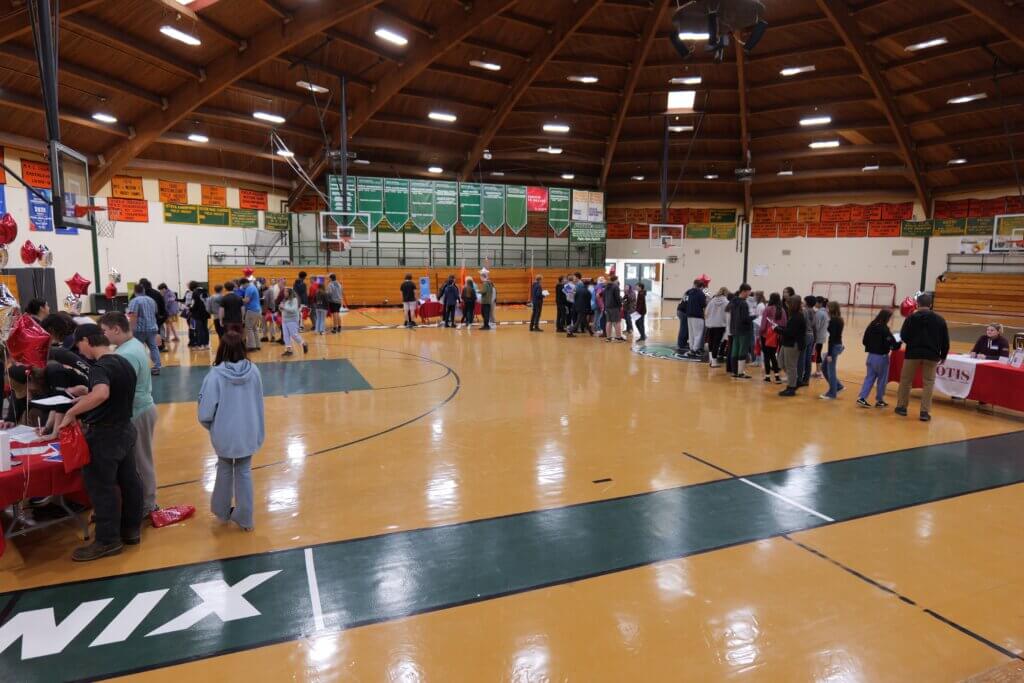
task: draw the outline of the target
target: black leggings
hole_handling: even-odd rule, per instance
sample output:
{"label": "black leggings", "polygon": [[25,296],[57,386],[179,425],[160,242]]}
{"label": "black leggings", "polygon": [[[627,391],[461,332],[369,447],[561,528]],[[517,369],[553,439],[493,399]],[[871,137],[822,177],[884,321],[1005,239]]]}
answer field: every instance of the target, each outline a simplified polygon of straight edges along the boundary
{"label": "black leggings", "polygon": [[712,359],[718,356],[722,341],[725,331],[725,327],[712,327],[707,329],[709,355]]}
{"label": "black leggings", "polygon": [[764,336],[760,340],[760,341],[764,356],[764,370],[766,374],[775,373],[777,376],[780,372],[780,367],[776,348],[766,346]]}

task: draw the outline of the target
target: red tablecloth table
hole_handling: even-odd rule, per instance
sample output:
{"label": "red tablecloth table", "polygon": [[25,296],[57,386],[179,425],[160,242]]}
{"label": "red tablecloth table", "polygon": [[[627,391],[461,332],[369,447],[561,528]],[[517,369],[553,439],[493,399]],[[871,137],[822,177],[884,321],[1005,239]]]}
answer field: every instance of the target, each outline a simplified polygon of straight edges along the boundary
{"label": "red tablecloth table", "polygon": [[[44,460],[44,455],[21,457],[23,464],[15,467],[6,472],[0,472],[0,510],[25,499],[59,495],[66,496],[80,503],[88,504],[88,498],[85,493],[81,470],[75,471],[69,474],[65,472],[63,463]],[[0,557],[5,549],[4,534],[0,532]]]}
{"label": "red tablecloth table", "polygon": [[[424,322],[428,322],[430,318],[439,317],[443,315],[443,304],[435,301],[429,301],[419,305],[417,312],[420,319]],[[478,301],[475,306],[475,314],[480,316],[481,310],[481,305]]]}
{"label": "red tablecloth table", "polygon": [[[1017,411],[1024,412],[1024,369],[1015,368],[998,361],[977,364],[973,385],[966,398]],[[904,360],[905,350],[901,348],[890,355],[889,382],[899,382]],[[918,389],[923,385],[920,369],[916,374],[913,386]]]}

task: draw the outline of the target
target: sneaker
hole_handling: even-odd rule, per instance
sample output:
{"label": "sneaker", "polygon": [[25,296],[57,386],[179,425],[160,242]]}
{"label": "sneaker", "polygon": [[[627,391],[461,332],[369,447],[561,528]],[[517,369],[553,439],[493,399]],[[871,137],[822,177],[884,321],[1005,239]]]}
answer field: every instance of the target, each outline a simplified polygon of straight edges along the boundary
{"label": "sneaker", "polygon": [[871,406],[869,402],[862,398],[858,398],[856,402],[857,405],[863,408],[870,408]]}
{"label": "sneaker", "polygon": [[268,342],[268,341],[272,342],[274,340],[267,338],[269,337],[265,335],[260,338],[261,343],[262,342]]}
{"label": "sneaker", "polygon": [[782,384],[783,382],[781,376],[777,375],[775,375],[774,382],[776,384]]}
{"label": "sneaker", "polygon": [[778,393],[779,396],[784,397],[789,397],[796,396],[797,392],[795,388],[790,387]]}
{"label": "sneaker", "polygon": [[816,378],[822,378],[823,376],[821,372],[815,371],[811,376],[811,377]]}
{"label": "sneaker", "polygon": [[929,422],[931,419],[930,413],[922,411],[919,417],[920,421],[925,422]]}
{"label": "sneaker", "polygon": [[766,383],[771,383],[771,377],[766,375],[763,380]]}
{"label": "sneaker", "polygon": [[308,354],[308,345],[307,343],[303,343],[303,352],[304,354]]}
{"label": "sneaker", "polygon": [[139,545],[141,541],[141,537],[140,533],[135,535],[126,537],[122,535],[122,543],[125,545]]}
{"label": "sneaker", "polygon": [[827,393],[819,395],[819,398],[825,400],[836,400],[836,397],[831,395]]}
{"label": "sneaker", "polygon": [[744,372],[745,373],[740,373],[733,375],[733,379],[742,380],[748,380],[753,378],[749,375]]}
{"label": "sneaker", "polygon": [[574,333],[570,332],[566,334],[567,339],[568,338],[572,338],[576,336]]}
{"label": "sneaker", "polygon": [[71,559],[76,562],[86,562],[118,554],[123,550],[123,543],[117,542],[110,544],[102,544],[95,540],[94,542],[86,546],[81,546],[72,553]]}
{"label": "sneaker", "polygon": [[907,408],[903,407],[896,407],[894,410],[895,414],[904,417],[908,415]]}
{"label": "sneaker", "polygon": [[159,369],[161,368],[152,368],[151,370],[151,374],[152,376],[156,376],[160,375],[161,370]]}
{"label": "sneaker", "polygon": [[883,400],[876,402],[874,407],[877,408],[884,408],[889,406],[889,404]]}
{"label": "sneaker", "polygon": [[797,388],[809,387],[809,383],[807,382],[799,382],[797,386]]}
{"label": "sneaker", "polygon": [[294,355],[292,349],[288,348],[282,355],[282,357],[285,357]]}

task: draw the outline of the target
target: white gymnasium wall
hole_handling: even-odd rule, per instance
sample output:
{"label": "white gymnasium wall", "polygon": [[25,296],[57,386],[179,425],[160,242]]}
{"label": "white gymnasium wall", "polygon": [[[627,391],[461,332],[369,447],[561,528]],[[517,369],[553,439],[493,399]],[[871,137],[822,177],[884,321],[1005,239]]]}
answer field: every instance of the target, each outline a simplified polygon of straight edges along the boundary
{"label": "white gymnasium wall", "polygon": [[[236,228],[166,224],[163,220],[163,204],[149,200],[149,223],[118,222],[114,239],[99,238],[100,287],[106,286],[108,268],[117,268],[124,278],[120,287],[123,292],[127,282],[147,277],[156,285],[163,281],[180,292],[188,280],[206,281],[207,258],[211,245],[228,245],[220,250],[229,253],[246,254],[245,243],[253,241],[252,230]],[[5,190],[7,209],[15,218],[20,229],[16,242],[9,246],[10,266],[21,267],[20,248],[26,240],[44,244],[53,250],[58,302],[69,293],[63,282],[77,272],[90,280],[94,279],[90,234],[85,230],[74,236],[58,235],[52,232],[29,232],[27,191],[20,182],[8,174]],[[200,203],[200,182],[175,173],[133,172],[129,175],[142,176],[146,198],[158,198],[158,178],[188,181],[189,202]],[[21,175],[21,156],[37,161],[39,157],[7,147],[4,151],[6,164]],[[228,206],[238,207],[238,185],[228,185]],[[270,192],[268,207],[276,210],[287,194]],[[109,185],[101,189],[97,196],[102,198],[109,196]],[[249,185],[253,189],[267,189]]]}
{"label": "white gymnasium wall", "polygon": [[[681,298],[684,292],[693,286],[693,279],[702,274],[708,274],[712,280],[712,288],[724,286],[734,289],[740,284],[742,273],[742,254],[733,240],[715,240],[709,239],[684,241],[683,246],[667,250],[659,246],[651,247],[648,240],[616,240],[608,240],[607,258],[629,260],[633,258],[666,260],[662,282],[664,298],[671,299]],[[667,258],[673,255],[678,257],[677,263],[668,263]]]}

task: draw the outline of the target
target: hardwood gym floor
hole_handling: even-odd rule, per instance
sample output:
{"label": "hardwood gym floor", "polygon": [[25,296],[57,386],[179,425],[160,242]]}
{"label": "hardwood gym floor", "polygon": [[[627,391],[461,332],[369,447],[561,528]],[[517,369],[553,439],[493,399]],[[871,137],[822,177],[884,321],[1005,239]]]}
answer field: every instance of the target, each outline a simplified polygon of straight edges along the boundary
{"label": "hardwood gym floor", "polygon": [[[312,337],[309,356],[281,361],[276,344],[259,353],[266,385],[267,443],[256,459],[257,528],[249,535],[219,524],[207,510],[214,463],[206,433],[195,423],[194,395],[210,354],[177,350],[156,385],[160,416],[156,444],[161,505],[195,504],[198,515],[178,526],[146,531],[142,545],[114,558],[78,566],[67,559],[77,540],[70,526],[18,541],[22,564],[0,572],[0,680],[92,679],[133,673],[139,680],[579,681],[959,681],[1020,659],[1024,649],[1020,536],[1024,494],[1024,433],[1020,419],[938,400],[929,425],[853,405],[864,362],[858,339],[871,314],[850,314],[840,372],[848,388],[837,403],[818,400],[822,380],[793,400],[778,399],[776,385],[733,381],[703,365],[638,355],[624,344],[527,332],[525,325],[503,325],[495,332],[384,328],[401,320],[397,311],[353,311],[341,336]],[[675,341],[676,320],[649,321],[652,346]],[[527,308],[502,308],[501,321],[527,320]]]}

